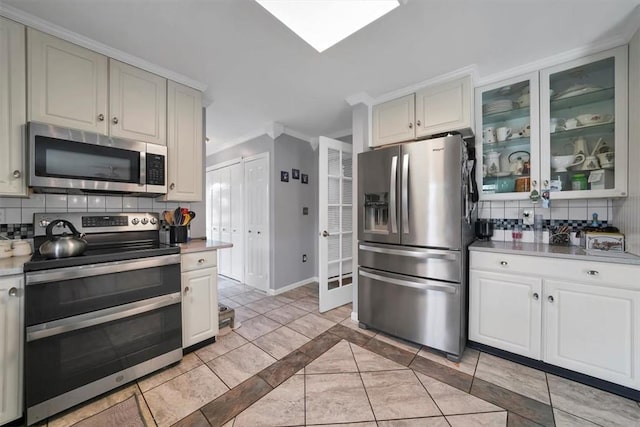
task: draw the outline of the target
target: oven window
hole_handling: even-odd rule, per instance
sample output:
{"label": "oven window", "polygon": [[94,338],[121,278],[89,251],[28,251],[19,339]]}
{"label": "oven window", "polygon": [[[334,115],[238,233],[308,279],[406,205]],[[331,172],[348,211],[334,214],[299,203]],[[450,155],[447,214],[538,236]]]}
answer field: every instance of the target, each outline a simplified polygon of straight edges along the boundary
{"label": "oven window", "polygon": [[131,183],[138,183],[140,174],[140,153],[136,151],[57,139],[43,136],[36,136],[35,143],[35,176],[58,178],[65,178],[86,180]]}
{"label": "oven window", "polygon": [[25,360],[25,372],[27,405],[32,406],[74,389],[171,351],[181,348],[182,343],[181,330],[181,311],[180,304],[173,304],[165,307],[123,319],[40,339],[26,343]]}
{"label": "oven window", "polygon": [[162,295],[180,292],[180,264],[171,264],[169,265],[121,272],[117,272],[118,267],[114,265],[114,272],[109,274],[65,280],[61,280],[26,286],[26,325],[31,326],[59,319],[119,305],[142,300]]}

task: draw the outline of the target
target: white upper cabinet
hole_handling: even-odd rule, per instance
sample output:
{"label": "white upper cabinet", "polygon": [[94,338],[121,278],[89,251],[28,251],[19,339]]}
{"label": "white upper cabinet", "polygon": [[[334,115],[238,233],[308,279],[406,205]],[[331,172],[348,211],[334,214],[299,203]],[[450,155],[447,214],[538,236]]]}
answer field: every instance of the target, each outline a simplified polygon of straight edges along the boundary
{"label": "white upper cabinet", "polygon": [[415,112],[415,95],[411,94],[406,96],[373,106],[373,146],[378,146],[398,142],[411,140],[415,138],[415,130],[414,126]]}
{"label": "white upper cabinet", "polygon": [[202,201],[203,160],[202,111],[202,101],[200,92],[180,84],[169,81],[168,86],[167,132],[168,166],[168,192],[165,199],[169,201]]}
{"label": "white upper cabinet", "polygon": [[471,76],[466,77],[445,83],[431,86],[416,92],[415,97],[416,118],[415,129],[418,138],[454,130],[472,128],[473,117],[472,112],[472,106],[473,86]]}
{"label": "white upper cabinet", "polygon": [[372,129],[372,146],[376,146],[412,140],[450,131],[473,129],[473,86],[471,76],[466,76],[462,78],[427,87],[417,92],[373,106]]}
{"label": "white upper cabinet", "polygon": [[167,80],[161,77],[115,60],[109,59],[110,83],[109,87],[110,101],[110,123],[112,136],[159,144],[166,145],[167,117]]}
{"label": "white upper cabinet", "polygon": [[28,50],[28,120],[41,122],[104,134],[108,134],[108,78],[108,60],[105,56],[57,38],[29,28],[27,32]]}
{"label": "white upper cabinet", "polygon": [[25,69],[25,27],[13,21],[0,17],[0,88],[0,149],[0,195],[15,196],[25,196],[27,192],[25,178],[25,142],[22,129],[26,120]]}
{"label": "white upper cabinet", "polygon": [[541,93],[541,179],[553,189],[559,189],[552,197],[558,199],[626,197],[627,193],[628,115],[628,50],[626,45],[618,48],[603,52],[542,70],[540,75]]}

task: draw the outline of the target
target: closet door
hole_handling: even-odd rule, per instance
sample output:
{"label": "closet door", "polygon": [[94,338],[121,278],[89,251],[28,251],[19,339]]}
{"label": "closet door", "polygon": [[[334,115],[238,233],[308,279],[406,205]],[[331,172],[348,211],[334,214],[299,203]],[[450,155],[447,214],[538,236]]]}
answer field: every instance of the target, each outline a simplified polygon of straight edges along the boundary
{"label": "closet door", "polygon": [[240,281],[244,281],[244,208],[243,204],[244,189],[243,180],[244,182],[243,164],[239,163],[234,165],[230,166],[230,180],[231,220],[231,243],[233,243],[233,248],[227,250],[231,252],[231,277],[236,280]]}
{"label": "closet door", "polygon": [[245,213],[246,241],[245,284],[266,291],[269,287],[269,176],[269,159],[267,155],[246,162],[244,171],[245,179]]}
{"label": "closet door", "polygon": [[221,215],[220,192],[220,170],[216,170],[209,172],[211,175],[211,205],[210,209],[211,215],[211,227],[210,233],[212,240],[221,240],[220,234],[221,230]]}
{"label": "closet door", "polygon": [[[231,211],[230,188],[230,167],[225,167],[220,169],[219,168],[220,186],[219,194],[220,204],[220,240],[226,242],[231,242]],[[231,250],[227,249],[218,250],[219,258],[219,273],[230,278],[231,274]]]}

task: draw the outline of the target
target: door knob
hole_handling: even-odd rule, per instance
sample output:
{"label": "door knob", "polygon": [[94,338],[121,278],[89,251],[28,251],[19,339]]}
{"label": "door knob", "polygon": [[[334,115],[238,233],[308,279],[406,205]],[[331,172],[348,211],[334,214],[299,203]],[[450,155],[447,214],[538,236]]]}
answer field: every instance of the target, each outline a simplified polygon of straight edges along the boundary
{"label": "door knob", "polygon": [[184,293],[185,294],[187,294],[190,290],[191,289],[187,286],[186,288],[185,286]]}
{"label": "door knob", "polygon": [[117,117],[113,117],[112,121],[114,125],[115,124],[118,124],[119,121]]}
{"label": "door knob", "polygon": [[421,122],[419,119],[416,123],[417,126],[421,126]]}
{"label": "door knob", "polygon": [[248,233],[252,233],[252,231],[250,230],[248,230]]}
{"label": "door knob", "polygon": [[409,123],[409,129],[412,129],[413,127],[413,123]]}
{"label": "door knob", "polygon": [[548,301],[551,303],[555,302],[554,301],[554,297],[552,296],[548,296]]}
{"label": "door knob", "polygon": [[175,183],[171,183],[169,187],[170,191],[171,190],[175,189]]}
{"label": "door knob", "polygon": [[537,293],[533,293],[533,299],[537,301],[539,298],[539,294]]}
{"label": "door knob", "polygon": [[324,237],[326,237],[330,236],[330,232],[329,234],[325,229],[322,233],[323,238]]}
{"label": "door knob", "polygon": [[97,118],[100,122],[104,121],[105,117],[104,114],[99,114]]}
{"label": "door knob", "polygon": [[258,230],[257,234],[261,234],[260,230],[259,232]]}
{"label": "door knob", "polygon": [[8,292],[9,296],[17,296],[17,288],[15,287],[11,287],[13,288],[10,288]]}

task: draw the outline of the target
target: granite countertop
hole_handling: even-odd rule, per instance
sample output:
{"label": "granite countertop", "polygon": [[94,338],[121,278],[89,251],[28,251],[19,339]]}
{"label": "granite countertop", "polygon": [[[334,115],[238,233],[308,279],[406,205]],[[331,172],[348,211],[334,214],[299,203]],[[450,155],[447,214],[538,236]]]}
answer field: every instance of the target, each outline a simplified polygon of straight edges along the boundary
{"label": "granite countertop", "polygon": [[476,251],[500,253],[507,253],[519,255],[528,255],[589,261],[640,265],[640,257],[632,254],[615,252],[605,253],[598,253],[588,252],[580,246],[558,246],[545,244],[529,243],[519,243],[496,241],[475,241],[469,248],[470,251]]}
{"label": "granite countertop", "polygon": [[15,275],[19,275],[23,274],[23,265],[32,258],[30,254],[25,256],[9,257],[10,258],[0,259],[0,277],[5,276]]}
{"label": "granite countertop", "polygon": [[189,253],[196,252],[209,251],[228,248],[230,248],[234,245],[231,243],[213,240],[208,240],[205,238],[201,239],[193,239],[187,243],[177,244],[180,248],[181,253]]}

